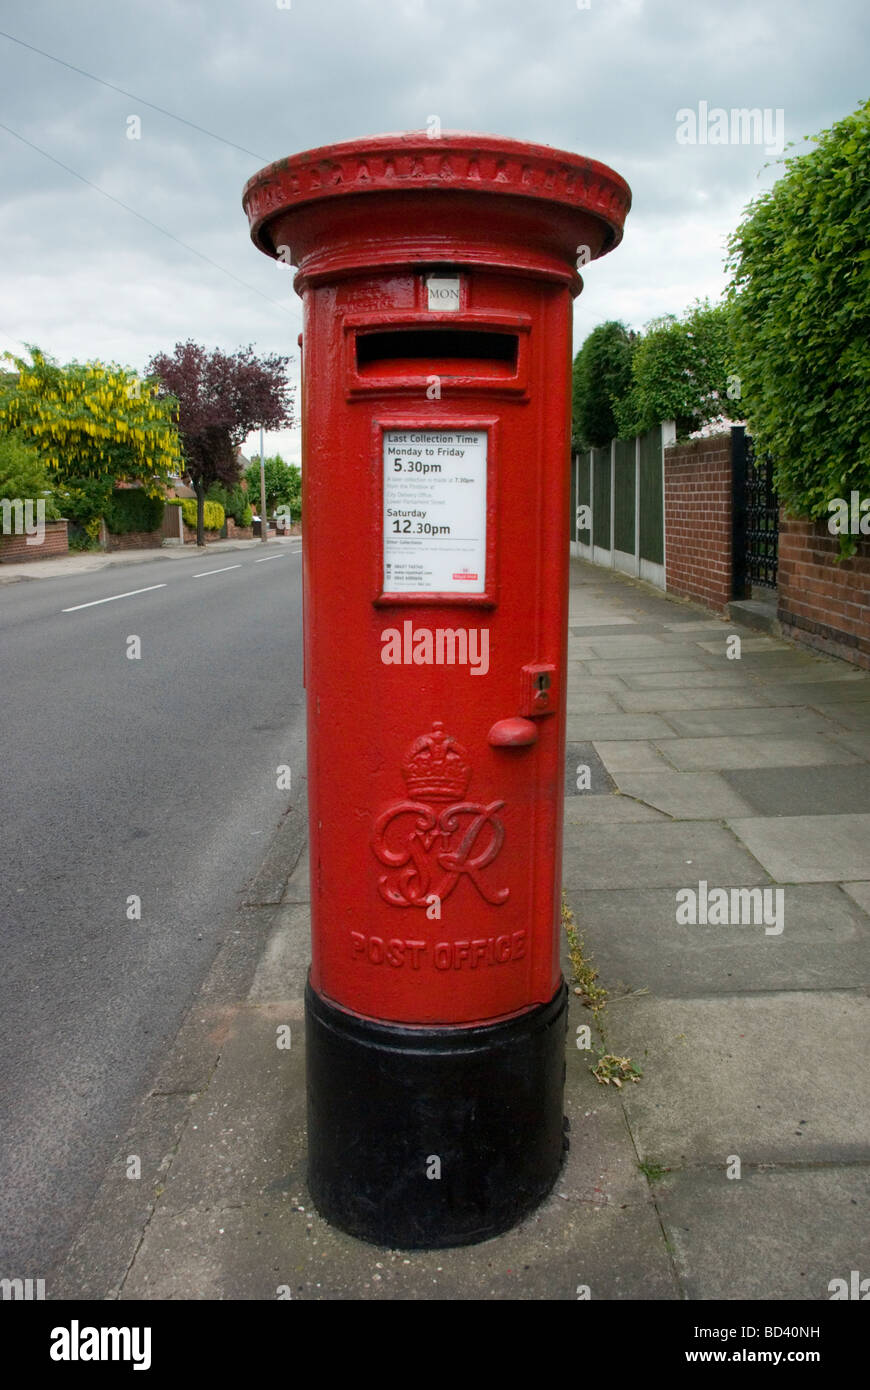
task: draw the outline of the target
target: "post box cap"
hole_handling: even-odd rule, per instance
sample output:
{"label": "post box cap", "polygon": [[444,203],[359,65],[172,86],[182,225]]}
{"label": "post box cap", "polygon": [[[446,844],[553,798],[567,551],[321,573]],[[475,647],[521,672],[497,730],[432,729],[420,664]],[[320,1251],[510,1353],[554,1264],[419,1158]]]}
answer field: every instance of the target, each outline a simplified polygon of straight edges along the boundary
{"label": "post box cap", "polygon": [[434,139],[422,130],[363,138],[313,149],[274,162],[258,172],[245,185],[242,200],[255,245],[272,257],[278,256],[266,226],[274,216],[325,200],[389,193],[480,194],[532,200],[552,205],[553,213],[575,211],[601,221],[606,234],[590,260],[605,254],[619,244],[632,197],[627,182],[606,165],[582,156],[547,146],[492,135],[444,131]]}

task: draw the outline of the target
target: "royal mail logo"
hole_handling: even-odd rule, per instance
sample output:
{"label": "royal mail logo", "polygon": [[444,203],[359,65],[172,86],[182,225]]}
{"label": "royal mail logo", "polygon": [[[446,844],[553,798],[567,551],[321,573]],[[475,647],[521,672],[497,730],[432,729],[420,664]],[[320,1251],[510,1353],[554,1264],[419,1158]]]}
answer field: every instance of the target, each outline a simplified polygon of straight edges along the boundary
{"label": "royal mail logo", "polygon": [[509,888],[491,886],[482,875],[498,856],[504,841],[504,827],[497,814],[505,804],[500,799],[487,804],[464,800],[473,770],[465,748],[445,732],[442,721],[434,721],[431,732],[415,739],[402,762],[402,770],[410,799],[392,804],[377,818],[371,847],[380,862],[390,870],[378,879],[379,893],[389,904],[400,907],[426,907],[434,897],[442,903],[465,875],[485,901],[495,906],[507,901]]}

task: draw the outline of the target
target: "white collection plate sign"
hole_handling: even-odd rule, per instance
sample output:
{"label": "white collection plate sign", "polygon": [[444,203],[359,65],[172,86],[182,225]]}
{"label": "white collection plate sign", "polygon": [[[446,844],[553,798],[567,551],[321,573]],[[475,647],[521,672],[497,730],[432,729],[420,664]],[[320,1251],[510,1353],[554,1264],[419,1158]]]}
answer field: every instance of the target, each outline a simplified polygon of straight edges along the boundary
{"label": "white collection plate sign", "polygon": [[432,276],[427,277],[427,307],[430,312],[458,312],[460,307],[460,279],[459,275],[451,276]]}
{"label": "white collection plate sign", "polygon": [[384,592],[485,593],[486,571],[487,432],[483,430],[386,430],[383,437]]}

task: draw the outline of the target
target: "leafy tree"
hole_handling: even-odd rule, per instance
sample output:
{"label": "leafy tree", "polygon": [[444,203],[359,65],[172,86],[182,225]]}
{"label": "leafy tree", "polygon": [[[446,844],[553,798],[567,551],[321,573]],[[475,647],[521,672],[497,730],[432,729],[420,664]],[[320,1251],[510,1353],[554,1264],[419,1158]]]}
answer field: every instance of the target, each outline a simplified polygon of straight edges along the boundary
{"label": "leafy tree", "polygon": [[215,483],[210,486],[206,495],[206,501],[216,501],[222,505],[226,515],[232,517],[238,526],[246,527],[251,525],[252,517],[252,511],[246,490],[239,483],[230,488],[225,487],[219,483]]}
{"label": "leafy tree", "polygon": [[[870,203],[870,104],[868,100],[849,116],[818,135],[814,150],[785,159],[786,173],[750,206],[729,242],[730,298],[733,307],[735,362],[746,401],[747,418],[757,449],[773,454],[776,485],[782,502],[794,516],[823,517],[834,497],[849,498],[851,489],[870,496],[870,413],[867,408],[867,383],[870,378],[870,252],[866,240]],[[845,554],[856,547],[853,537],[843,537]]]}
{"label": "leafy tree", "polygon": [[57,486],[56,496],[63,515],[84,531],[89,541],[96,545],[100,534],[100,521],[111,504],[114,483],[112,478],[78,478],[72,477]]}
{"label": "leafy tree", "polygon": [[289,358],[272,354],[257,359],[250,345],[231,356],[217,349],[211,352],[190,340],[175,345],[173,354],[158,354],[150,361],[148,371],[160,379],[164,393],[177,399],[185,468],[197,495],[197,545],[204,545],[203,510],[207,489],[215,482],[231,487],[237,482],[238,469],[235,453],[252,430],[261,426],[270,430],[292,422],[292,389],[284,374]]}
{"label": "leafy tree", "polygon": [[[270,516],[278,505],[285,504],[290,506],[293,520],[298,521],[301,514],[301,471],[297,465],[286,463],[280,454],[264,458],[267,512]],[[258,511],[260,500],[260,467],[258,458],[248,466],[244,475],[248,485],[248,493]]]}
{"label": "leafy tree", "polygon": [[609,321],[599,325],[588,335],[574,359],[572,378],[572,432],[578,445],[585,448],[598,447],[609,443],[618,433],[613,404],[626,394],[631,384],[631,356],[638,337],[620,322]]}
{"label": "leafy tree", "polygon": [[62,517],[62,512],[57,506],[52,493],[48,473],[36,450],[27,444],[18,433],[0,433],[0,498],[38,502],[41,498],[45,504],[45,519],[54,520]]}
{"label": "leafy tree", "polygon": [[36,448],[57,488],[63,512],[93,529],[110,497],[115,480],[139,481],[150,495],[160,496],[162,483],[178,466],[179,442],[174,420],[174,401],[158,397],[156,382],[139,379],[132,370],[99,362],[60,364],[33,345],[27,345],[31,361],[5,353],[4,358],[14,364],[18,374],[4,374],[0,390],[0,425],[15,431]]}
{"label": "leafy tree", "polygon": [[732,373],[729,327],[730,311],[727,304],[712,306],[706,301],[698,301],[679,319],[674,315],[666,315],[649,323],[631,355],[631,387],[617,404],[615,411],[621,437],[630,437],[644,432],[664,420],[676,420],[678,438],[682,438],[705,424],[722,417],[727,411],[729,378]]}

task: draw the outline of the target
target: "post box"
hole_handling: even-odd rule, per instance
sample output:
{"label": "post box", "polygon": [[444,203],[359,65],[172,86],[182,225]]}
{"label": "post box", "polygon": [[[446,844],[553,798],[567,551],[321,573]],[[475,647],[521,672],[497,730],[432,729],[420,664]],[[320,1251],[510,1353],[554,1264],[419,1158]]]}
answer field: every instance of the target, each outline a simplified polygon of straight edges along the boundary
{"label": "post box", "polygon": [[254,242],[265,254],[293,264],[304,310],[302,364],[304,665],[307,696],[312,958],[306,1001],[309,1185],[315,1204],[329,1221],[361,1238],[404,1249],[471,1243],[503,1231],[531,1210],[554,1185],[564,1153],[563,1091],[567,994],[559,963],[568,578],[571,315],[582,265],[617,246],[631,198],[627,184],[605,165],[569,153],[501,138],[423,133],[370,138],[316,149],[274,163],[250,179],[242,196]]}

